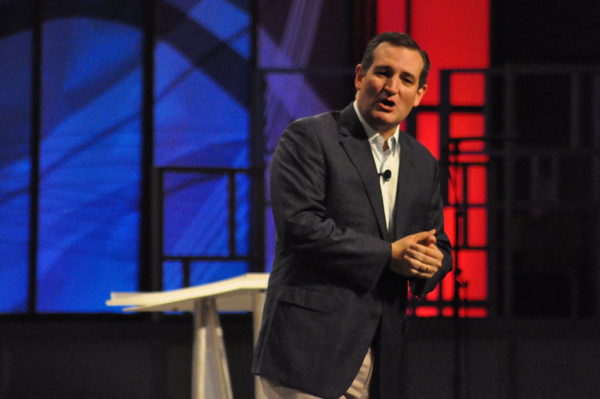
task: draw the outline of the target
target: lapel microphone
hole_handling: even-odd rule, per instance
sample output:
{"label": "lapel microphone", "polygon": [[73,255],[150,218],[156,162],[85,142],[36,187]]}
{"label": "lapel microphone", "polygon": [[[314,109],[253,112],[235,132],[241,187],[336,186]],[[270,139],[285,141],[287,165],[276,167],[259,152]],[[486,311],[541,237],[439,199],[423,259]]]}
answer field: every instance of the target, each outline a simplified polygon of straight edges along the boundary
{"label": "lapel microphone", "polygon": [[383,177],[384,181],[388,181],[391,178],[392,174],[391,170],[388,169],[383,172],[378,174]]}

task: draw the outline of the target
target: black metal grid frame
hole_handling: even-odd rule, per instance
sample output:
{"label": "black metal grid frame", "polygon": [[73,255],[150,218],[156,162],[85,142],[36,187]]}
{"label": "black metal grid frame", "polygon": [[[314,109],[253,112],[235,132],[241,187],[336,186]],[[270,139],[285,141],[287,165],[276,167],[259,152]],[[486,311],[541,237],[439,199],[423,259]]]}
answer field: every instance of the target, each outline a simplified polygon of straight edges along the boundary
{"label": "black metal grid frame", "polygon": [[[253,169],[245,168],[192,167],[157,167],[152,170],[155,191],[154,196],[156,203],[153,218],[156,222],[154,227],[156,234],[153,235],[153,248],[155,252],[157,274],[161,280],[154,283],[159,284],[158,290],[162,290],[163,265],[164,261],[181,261],[183,272],[183,287],[190,287],[191,263],[197,261],[244,261],[249,263],[251,273],[261,271],[264,267],[261,263],[261,258],[256,256],[252,243],[252,228],[248,236],[248,255],[242,255],[238,254],[236,239],[237,226],[236,221],[237,204],[236,199],[237,190],[236,177],[242,175],[247,176],[252,186],[252,180],[262,179],[262,175],[256,173]],[[226,177],[228,183],[227,208],[228,256],[165,255],[164,250],[164,212],[165,198],[164,183],[166,174],[191,174],[221,176]]]}

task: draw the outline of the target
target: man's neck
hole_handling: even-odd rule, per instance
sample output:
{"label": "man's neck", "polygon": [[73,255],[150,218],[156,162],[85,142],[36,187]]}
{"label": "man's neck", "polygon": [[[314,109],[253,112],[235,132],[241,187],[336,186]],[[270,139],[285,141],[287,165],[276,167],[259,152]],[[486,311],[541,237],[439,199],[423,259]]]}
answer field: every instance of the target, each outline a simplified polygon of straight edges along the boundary
{"label": "man's neck", "polygon": [[398,127],[399,126],[397,126],[392,129],[384,132],[377,131],[377,129],[375,129],[380,135],[383,139],[385,144],[386,142],[387,144],[387,140],[394,135]]}

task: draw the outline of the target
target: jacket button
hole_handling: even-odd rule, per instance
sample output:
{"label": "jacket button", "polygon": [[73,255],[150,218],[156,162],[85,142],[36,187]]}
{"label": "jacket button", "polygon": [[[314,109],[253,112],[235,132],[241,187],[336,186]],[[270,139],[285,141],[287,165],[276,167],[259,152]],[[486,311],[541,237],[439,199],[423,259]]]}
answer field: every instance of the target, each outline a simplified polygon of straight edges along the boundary
{"label": "jacket button", "polygon": [[378,320],[379,318],[379,314],[374,313],[371,315],[371,319],[374,321]]}

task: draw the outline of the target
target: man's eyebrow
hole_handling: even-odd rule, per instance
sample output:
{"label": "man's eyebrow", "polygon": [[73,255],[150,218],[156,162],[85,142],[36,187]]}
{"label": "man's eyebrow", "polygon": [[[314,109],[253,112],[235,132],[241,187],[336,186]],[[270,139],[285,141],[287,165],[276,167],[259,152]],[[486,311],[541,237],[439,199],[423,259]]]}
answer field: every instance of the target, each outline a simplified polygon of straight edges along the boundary
{"label": "man's eyebrow", "polygon": [[404,77],[406,77],[414,79],[416,78],[416,76],[409,72],[405,71],[402,71],[400,75]]}
{"label": "man's eyebrow", "polygon": [[374,69],[379,70],[389,70],[394,69],[391,66],[387,65],[378,65],[374,66]]}
{"label": "man's eyebrow", "polygon": [[[386,71],[393,70],[393,67],[392,67],[388,65],[377,65],[372,67],[374,68],[372,69],[377,70]],[[400,74],[402,76],[408,77],[415,78],[416,76],[410,72],[406,71],[401,71]]]}

